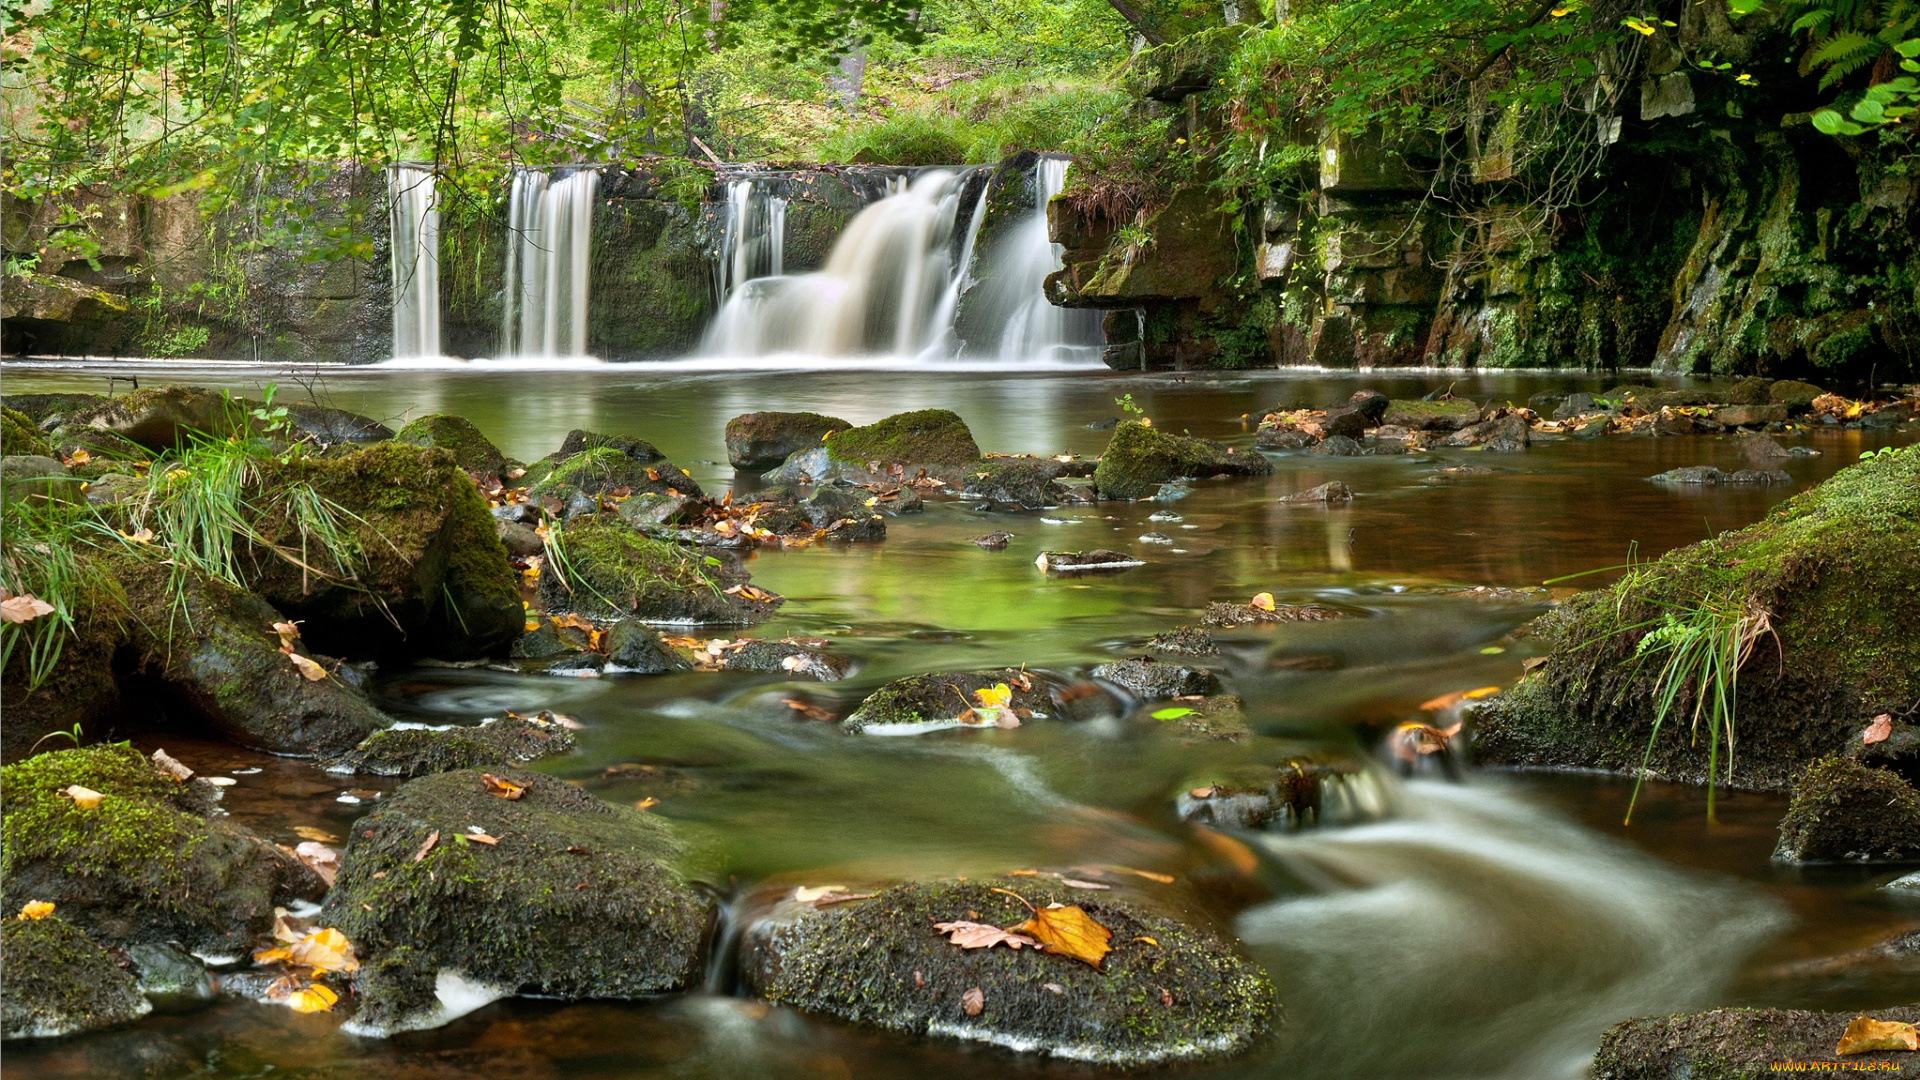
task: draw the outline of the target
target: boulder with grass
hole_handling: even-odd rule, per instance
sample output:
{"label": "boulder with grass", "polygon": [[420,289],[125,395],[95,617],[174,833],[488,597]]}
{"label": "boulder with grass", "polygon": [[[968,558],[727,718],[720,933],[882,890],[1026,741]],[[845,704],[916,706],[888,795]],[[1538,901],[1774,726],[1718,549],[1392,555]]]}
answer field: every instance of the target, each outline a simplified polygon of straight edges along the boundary
{"label": "boulder with grass", "polygon": [[197,778],[182,782],[124,743],[43,753],[0,769],[5,798],[0,804],[0,883],[5,911],[17,912],[29,901],[52,902],[62,919],[98,938],[124,944],[176,941],[202,955],[243,956],[274,921],[274,906],[319,898],[325,885],[295,857],[226,818],[213,815],[217,789]]}
{"label": "boulder with grass", "polygon": [[529,495],[536,499],[557,499],[564,503],[577,495],[585,495],[596,499],[617,495],[657,494],[671,496],[701,496],[700,486],[686,470],[664,460],[644,462],[615,446],[597,446],[573,454],[552,465],[539,480],[529,488]]}
{"label": "boulder with grass", "polygon": [[1243,451],[1209,440],[1169,434],[1140,421],[1129,421],[1118,424],[1094,474],[1094,486],[1102,499],[1136,500],[1153,495],[1163,483],[1184,478],[1200,478],[1220,475],[1250,477],[1271,475],[1272,463],[1256,451]]}
{"label": "boulder with grass", "polygon": [[714,901],[690,885],[678,867],[687,852],[663,820],[639,810],[614,806],[557,779],[504,766],[485,774],[461,769],[413,780],[355,824],[339,875],[318,919],[352,939],[363,963],[357,985],[361,1005],[349,1030],[373,1036],[440,1025],[464,1008],[519,992],[564,999],[634,999],[689,989],[698,982],[715,915]]}
{"label": "boulder with grass", "polygon": [[55,913],[34,919],[8,917],[0,926],[0,960],[4,961],[6,978],[0,986],[0,1039],[54,1038],[84,1033],[136,1020],[150,1012],[153,1007],[141,993],[134,976],[115,963],[113,955]]}
{"label": "boulder with grass", "polygon": [[[1857,743],[1870,718],[1920,699],[1920,459],[1920,448],[1907,448],[1851,465],[1752,525],[1639,564],[1609,588],[1576,595],[1534,624],[1534,633],[1550,647],[1544,664],[1479,711],[1472,744],[1482,762],[1636,771],[1647,752],[1653,776],[1703,784],[1713,764],[1720,784],[1785,791],[1812,762]],[[1712,709],[1695,740],[1691,718],[1696,696],[1727,685],[1735,724],[1731,764],[1723,744],[1715,757],[1705,735]],[[1735,682],[1686,660],[1712,654],[1715,641],[1746,657]],[[1659,691],[1676,680],[1681,690],[1654,740]]]}
{"label": "boulder with grass", "polygon": [[1877,768],[1848,757],[1834,756],[1815,761],[1794,786],[1790,806],[1780,825],[1780,839],[1774,859],[1792,863],[1892,861],[1920,861],[1920,794],[1904,777],[1890,768]]}
{"label": "boulder with grass", "polygon": [[652,624],[688,626],[746,626],[770,616],[781,600],[750,585],[749,576],[728,557],[643,536],[612,515],[590,515],[549,532],[549,564],[540,576],[538,599],[549,614],[575,613],[595,620],[614,620],[631,617]]}
{"label": "boulder with grass", "polygon": [[410,421],[392,436],[394,442],[410,446],[445,449],[461,469],[480,476],[501,476],[515,464],[466,418],[448,414],[430,414]]}
{"label": "boulder with grass", "polygon": [[830,433],[850,430],[855,426],[839,418],[808,412],[769,412],[745,413],[728,420],[724,433],[728,459],[735,469],[745,471],[763,471],[777,467],[791,455],[821,446],[823,437]]}
{"label": "boulder with grass", "polygon": [[[973,1041],[1086,1064],[1128,1067],[1226,1057],[1250,1048],[1270,1029],[1276,1015],[1273,988],[1264,972],[1238,955],[1227,940],[1129,890],[1080,891],[1045,876],[901,884],[866,898],[820,906],[788,898],[748,927],[741,949],[741,972],[748,991],[771,1002],[843,1021],[916,1036]],[[1041,917],[1081,927],[1104,948],[1077,955],[1029,946],[965,948],[951,942],[936,924],[958,922],[1010,928]]]}
{"label": "boulder with grass", "polygon": [[29,455],[48,457],[54,453],[53,447],[29,416],[9,408],[0,409],[0,456]]}

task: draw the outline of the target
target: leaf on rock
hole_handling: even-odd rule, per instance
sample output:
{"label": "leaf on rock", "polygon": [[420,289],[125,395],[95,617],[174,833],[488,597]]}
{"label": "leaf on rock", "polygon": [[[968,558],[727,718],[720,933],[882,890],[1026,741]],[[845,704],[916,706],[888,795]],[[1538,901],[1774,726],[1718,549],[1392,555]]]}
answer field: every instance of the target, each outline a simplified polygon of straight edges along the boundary
{"label": "leaf on rock", "polygon": [[845,892],[845,886],[839,885],[829,885],[816,887],[796,887],[793,897],[798,902],[809,903],[831,894]]}
{"label": "leaf on rock", "polygon": [[291,963],[297,966],[311,968],[316,972],[323,971],[354,972],[359,966],[351,941],[340,931],[333,928],[326,928],[312,933],[285,948]]}
{"label": "leaf on rock", "polygon": [[1255,595],[1250,602],[1250,606],[1263,610],[1270,611],[1275,610],[1275,601],[1273,595],[1268,592],[1262,592]]}
{"label": "leaf on rock", "polygon": [[1196,710],[1184,707],[1170,707],[1157,710],[1150,714],[1153,719],[1164,721],[1172,720],[1195,714]]}
{"label": "leaf on rock", "polygon": [[967,1016],[979,1016],[984,1008],[984,994],[980,987],[975,987],[966,991],[961,997],[961,1008]]}
{"label": "leaf on rock", "polygon": [[487,773],[482,773],[481,779],[487,793],[496,797],[509,800],[518,800],[524,795],[525,785]]}
{"label": "leaf on rock", "polygon": [[288,621],[280,621],[271,624],[271,630],[276,633],[280,641],[280,650],[288,652],[292,652],[293,642],[302,636],[296,623]]}
{"label": "leaf on rock", "polygon": [[1006,944],[1016,951],[1023,946],[1040,947],[1042,943],[1035,938],[1019,932],[973,921],[960,920],[933,924],[935,930],[948,937],[949,942],[965,949],[989,948],[999,944]]}
{"label": "leaf on rock", "polygon": [[484,832],[472,831],[461,835],[461,839],[490,846],[497,846],[500,839]]}
{"label": "leaf on rock", "polygon": [[422,861],[438,842],[440,835],[439,830],[433,830],[413,856],[413,861],[417,862]]}
{"label": "leaf on rock", "polygon": [[1048,950],[1078,959],[1098,969],[1104,957],[1110,950],[1111,931],[1096,921],[1077,905],[1038,908],[1029,920],[1011,929],[1015,932],[1027,934],[1036,939]]}
{"label": "leaf on rock", "polygon": [[0,602],[0,619],[7,623],[24,623],[53,612],[53,606],[42,600],[29,594],[7,595]]}
{"label": "leaf on rock", "polygon": [[100,804],[104,797],[102,793],[79,785],[72,785],[62,790],[62,794],[72,799],[78,809],[89,810],[94,809]]}
{"label": "leaf on rock", "polygon": [[575,613],[570,613],[563,616],[552,617],[557,628],[565,629],[570,628],[590,632],[595,629],[595,625],[589,620]]}
{"label": "leaf on rock", "polygon": [[330,1011],[338,999],[337,994],[326,986],[315,983],[293,992],[286,997],[286,1004],[295,1011],[305,1013]]}
{"label": "leaf on rock", "polygon": [[297,845],[294,851],[297,858],[313,870],[330,887],[334,884],[340,865],[339,853],[319,842],[308,840]]}
{"label": "leaf on rock", "polygon": [[287,650],[286,654],[290,661],[300,674],[310,681],[321,681],[327,678],[327,672],[323,667],[310,658]]}
{"label": "leaf on rock", "polygon": [[24,904],[18,915],[18,919],[22,921],[33,921],[41,919],[53,913],[55,907],[54,903],[43,901],[31,901]]}
{"label": "leaf on rock", "polygon": [[1879,1051],[1912,1051],[1920,1048],[1920,1031],[1912,1024],[1897,1022],[1882,1022],[1866,1016],[1859,1016],[1851,1021],[1839,1041],[1836,1054],[1842,1056]]}
{"label": "leaf on rock", "polygon": [[1874,717],[1863,733],[1862,738],[1863,744],[1870,745],[1885,741],[1890,737],[1892,718],[1890,714],[1883,713]]}

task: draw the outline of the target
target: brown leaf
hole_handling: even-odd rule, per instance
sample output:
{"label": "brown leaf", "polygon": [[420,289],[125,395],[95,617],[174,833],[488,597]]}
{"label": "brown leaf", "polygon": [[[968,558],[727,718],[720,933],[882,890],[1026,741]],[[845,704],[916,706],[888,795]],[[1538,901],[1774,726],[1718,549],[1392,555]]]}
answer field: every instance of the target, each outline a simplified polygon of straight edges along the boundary
{"label": "brown leaf", "polygon": [[285,653],[295,668],[309,681],[321,681],[327,678],[327,671],[319,664],[308,657],[290,651]]}
{"label": "brown leaf", "polygon": [[1863,733],[1862,738],[1863,744],[1870,745],[1885,741],[1890,737],[1892,719],[1890,714],[1881,714],[1874,717]]}
{"label": "brown leaf", "polygon": [[1111,889],[1110,885],[1070,878],[1063,878],[1062,883],[1067,886],[1075,889],[1107,891]]}
{"label": "brown leaf", "polygon": [[296,857],[310,868],[330,887],[334,884],[340,865],[339,854],[325,845],[314,841],[302,841],[294,850]]}
{"label": "brown leaf", "polygon": [[271,624],[271,630],[279,636],[281,650],[290,652],[293,647],[293,642],[301,637],[297,624],[289,621],[281,621]]}
{"label": "brown leaf", "polygon": [[509,800],[518,800],[524,795],[525,785],[484,772],[480,778],[487,793],[496,797]]}
{"label": "brown leaf", "polygon": [[439,830],[433,830],[412,858],[416,862],[422,861],[437,843],[440,837]]}
{"label": "brown leaf", "polygon": [[292,831],[303,839],[325,843],[333,843],[338,842],[338,836],[327,831],[313,826],[300,825],[294,827]]}
{"label": "brown leaf", "polygon": [[1913,1024],[1898,1022],[1882,1022],[1866,1016],[1859,1016],[1851,1021],[1839,1041],[1836,1054],[1843,1056],[1878,1051],[1912,1051],[1920,1048],[1920,1033]]}
{"label": "brown leaf", "polygon": [[964,1013],[970,1017],[980,1015],[984,1008],[984,994],[980,987],[975,987],[966,991],[961,997],[961,1007]]}
{"label": "brown leaf", "polygon": [[1078,959],[1098,969],[1104,956],[1110,951],[1111,932],[1092,918],[1078,906],[1070,905],[1037,909],[1029,920],[1011,929],[1015,932],[1028,934],[1037,939],[1050,952],[1055,952]]}
{"label": "brown leaf", "polygon": [[342,932],[336,929],[328,928],[314,932],[286,948],[291,963],[319,971],[354,972],[359,966],[352,944]]}
{"label": "brown leaf", "polygon": [[495,846],[499,843],[499,839],[483,832],[469,832],[461,835],[463,839],[489,846]]}
{"label": "brown leaf", "polygon": [[0,619],[7,623],[24,623],[53,612],[53,606],[29,594],[7,595],[4,599],[0,599]]}
{"label": "brown leaf", "polygon": [[841,885],[829,885],[816,887],[797,887],[794,892],[793,897],[796,901],[803,903],[811,903],[825,896],[845,892],[845,887]]}
{"label": "brown leaf", "polygon": [[965,949],[990,948],[998,944],[1006,944],[1016,951],[1023,946],[1039,947],[1042,942],[1024,934],[977,922],[961,920],[934,924],[935,930],[948,937],[949,942]]}

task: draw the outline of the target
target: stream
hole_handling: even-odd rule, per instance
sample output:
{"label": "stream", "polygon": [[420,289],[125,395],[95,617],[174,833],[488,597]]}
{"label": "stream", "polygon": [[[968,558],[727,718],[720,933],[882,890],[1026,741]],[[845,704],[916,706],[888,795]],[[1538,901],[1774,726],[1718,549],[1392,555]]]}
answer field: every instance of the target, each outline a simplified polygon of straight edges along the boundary
{"label": "stream", "polygon": [[[1818,963],[1920,925],[1920,905],[1877,889],[1896,872],[1858,867],[1791,868],[1770,863],[1784,795],[1726,792],[1711,823],[1702,790],[1651,783],[1622,827],[1631,780],[1603,775],[1478,771],[1398,777],[1377,744],[1436,695],[1514,682],[1539,646],[1518,631],[1555,597],[1611,581],[1610,571],[1540,589],[1541,582],[1645,558],[1760,518],[1773,505],[1903,434],[1829,428],[1782,435],[1821,454],[1788,462],[1793,487],[1660,488],[1644,478],[1681,465],[1742,466],[1730,439],[1625,437],[1539,441],[1524,455],[1451,448],[1395,457],[1276,455],[1270,479],[1200,481],[1177,503],[1100,503],[1032,513],[984,512],[963,501],[930,499],[925,514],[889,519],[884,542],[757,552],[746,563],[755,584],[789,599],[752,637],[821,636],[858,662],[852,679],[822,685],[733,672],[574,680],[426,666],[380,673],[377,702],[401,720],[441,724],[546,708],[579,720],[577,751],[533,765],[619,803],[655,799],[736,898],[767,882],[811,885],[1094,865],[1176,876],[1196,907],[1271,972],[1285,1016],[1274,1037],[1238,1059],[1165,1071],[1207,1078],[1543,1080],[1583,1076],[1602,1030],[1629,1017],[1735,1004],[1854,1010],[1920,998],[1920,967]],[[810,410],[862,424],[914,408],[954,409],[988,452],[1099,454],[1127,393],[1162,428],[1251,448],[1253,425],[1270,406],[1322,405],[1364,386],[1405,398],[1442,388],[1477,397],[1603,389],[1623,380],[1582,375],[1274,372],[1133,375],[1060,366],[832,362],[808,367],[689,361],[666,364],[398,364],[346,369],[172,363],[25,362],[5,367],[6,393],[106,390],[106,375],[229,388],[257,398],[265,385],[398,425],[430,411],[465,415],[510,456],[545,456],[571,428],[645,437],[713,493],[760,486],[726,465],[722,426],[749,410]],[[8,1045],[10,1076],[760,1078],[1084,1076],[1096,1071],[981,1046],[871,1032],[736,997],[723,955],[702,993],[645,1002],[498,1001],[437,1030],[372,1041],[343,1034],[339,1018],[229,999],[79,1039]],[[1136,652],[1145,638],[1260,591],[1365,617],[1220,633],[1223,690],[1246,699],[1254,739],[1192,746],[1150,721],[1107,720],[867,739],[801,717],[788,698],[844,710],[887,681],[911,674],[1016,665],[1070,674]],[[1239,860],[1174,817],[1170,796],[1200,767],[1297,752],[1372,762],[1388,812],[1378,820],[1285,833],[1240,833]],[[343,791],[397,787],[182,735],[152,740],[203,773],[236,775],[224,804],[236,818],[281,842],[346,834],[367,804],[338,801]],[[1148,565],[1109,577],[1048,577],[1032,564],[1040,550],[1134,551]],[[1337,478],[1357,493],[1345,509],[1284,507],[1276,499]],[[983,551],[968,540],[998,529],[1016,534],[1005,551]],[[1491,464],[1490,476],[1435,477],[1443,466]]]}

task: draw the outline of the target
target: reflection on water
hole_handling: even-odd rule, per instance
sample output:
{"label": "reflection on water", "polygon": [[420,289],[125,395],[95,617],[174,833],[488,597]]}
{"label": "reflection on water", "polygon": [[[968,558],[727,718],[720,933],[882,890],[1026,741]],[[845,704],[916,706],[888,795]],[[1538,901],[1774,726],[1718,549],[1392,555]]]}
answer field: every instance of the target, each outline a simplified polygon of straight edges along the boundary
{"label": "reflection on water", "polygon": [[[737,895],[771,878],[796,883],[986,873],[1027,866],[1119,865],[1176,876],[1171,892],[1196,917],[1237,933],[1274,976],[1289,1020],[1273,1043],[1237,1060],[1188,1071],[1213,1078],[1577,1076],[1604,1025],[1629,1016],[1728,1002],[1866,1008],[1920,993],[1912,971],[1806,968],[1805,961],[1858,949],[1920,920],[1920,911],[1873,889],[1889,875],[1847,868],[1791,872],[1768,863],[1780,798],[1731,793],[1709,827],[1700,791],[1652,785],[1630,830],[1618,826],[1628,783],[1586,776],[1470,777],[1464,787],[1418,780],[1398,791],[1388,820],[1315,831],[1242,834],[1260,858],[1250,872],[1174,817],[1172,797],[1210,769],[1267,766],[1297,754],[1363,764],[1386,730],[1438,694],[1514,680],[1536,645],[1514,631],[1543,609],[1542,580],[1624,562],[1632,543],[1651,554],[1751,521],[1885,437],[1830,430],[1787,437],[1823,451],[1788,463],[1795,488],[1677,491],[1643,481],[1677,465],[1738,463],[1724,440],[1629,438],[1545,443],[1516,456],[1457,450],[1395,458],[1279,457],[1269,480],[1197,482],[1180,502],[1075,506],[1041,514],[991,513],[951,500],[889,523],[885,542],[760,553],[748,560],[755,582],[791,599],[756,635],[820,634],[860,665],[845,684],[793,683],[736,672],[571,681],[432,667],[382,673],[381,704],[405,720],[438,724],[548,707],[578,718],[578,751],[539,766],[615,802],[649,799],[690,838],[714,887]],[[740,371],[600,365],[590,370],[331,371],[315,388],[322,401],[394,421],[438,410],[465,414],[516,457],[544,456],[571,427],[646,437],[714,490],[755,483],[726,467],[720,429],[732,414],[802,408],[864,422],[910,408],[954,408],[989,451],[1098,453],[1118,395],[1130,392],[1164,428],[1251,444],[1242,416],[1276,404],[1322,404],[1366,384],[1411,397],[1443,385],[1439,376],[1239,375],[1211,378],[1051,372]],[[725,997],[696,995],[647,1003],[499,1002],[440,1030],[373,1042],[341,1034],[337,1019],[236,1002],[71,1042],[7,1048],[9,1076],[173,1075],[339,1077],[961,1077],[1083,1074],[981,1048],[879,1035]],[[1253,738],[1191,745],[1145,715],[883,740],[845,737],[834,724],[799,720],[789,697],[842,714],[873,688],[904,674],[1018,664],[1066,678],[1137,651],[1148,636],[1260,591],[1343,610],[1350,619],[1223,632],[1214,668],[1247,705]],[[303,827],[345,837],[365,804],[336,801],[343,790],[390,791],[393,781],[327,776],[308,765],[170,737],[156,742],[204,771],[243,769],[225,804],[242,822],[291,845]],[[1148,565],[1100,579],[1049,578],[1031,565],[1039,550],[1102,546],[1136,552]],[[1582,377],[1471,376],[1456,391],[1523,399],[1534,391],[1602,388]],[[6,393],[105,387],[95,373],[8,367]],[[258,391],[266,371],[229,366],[143,376]],[[1276,498],[1334,478],[1357,492],[1338,510],[1279,506]],[[983,552],[969,538],[998,529],[1016,534],[1007,551]],[[1436,483],[1440,467],[1491,464],[1494,474]],[[1532,591],[1473,595],[1465,585]]]}

